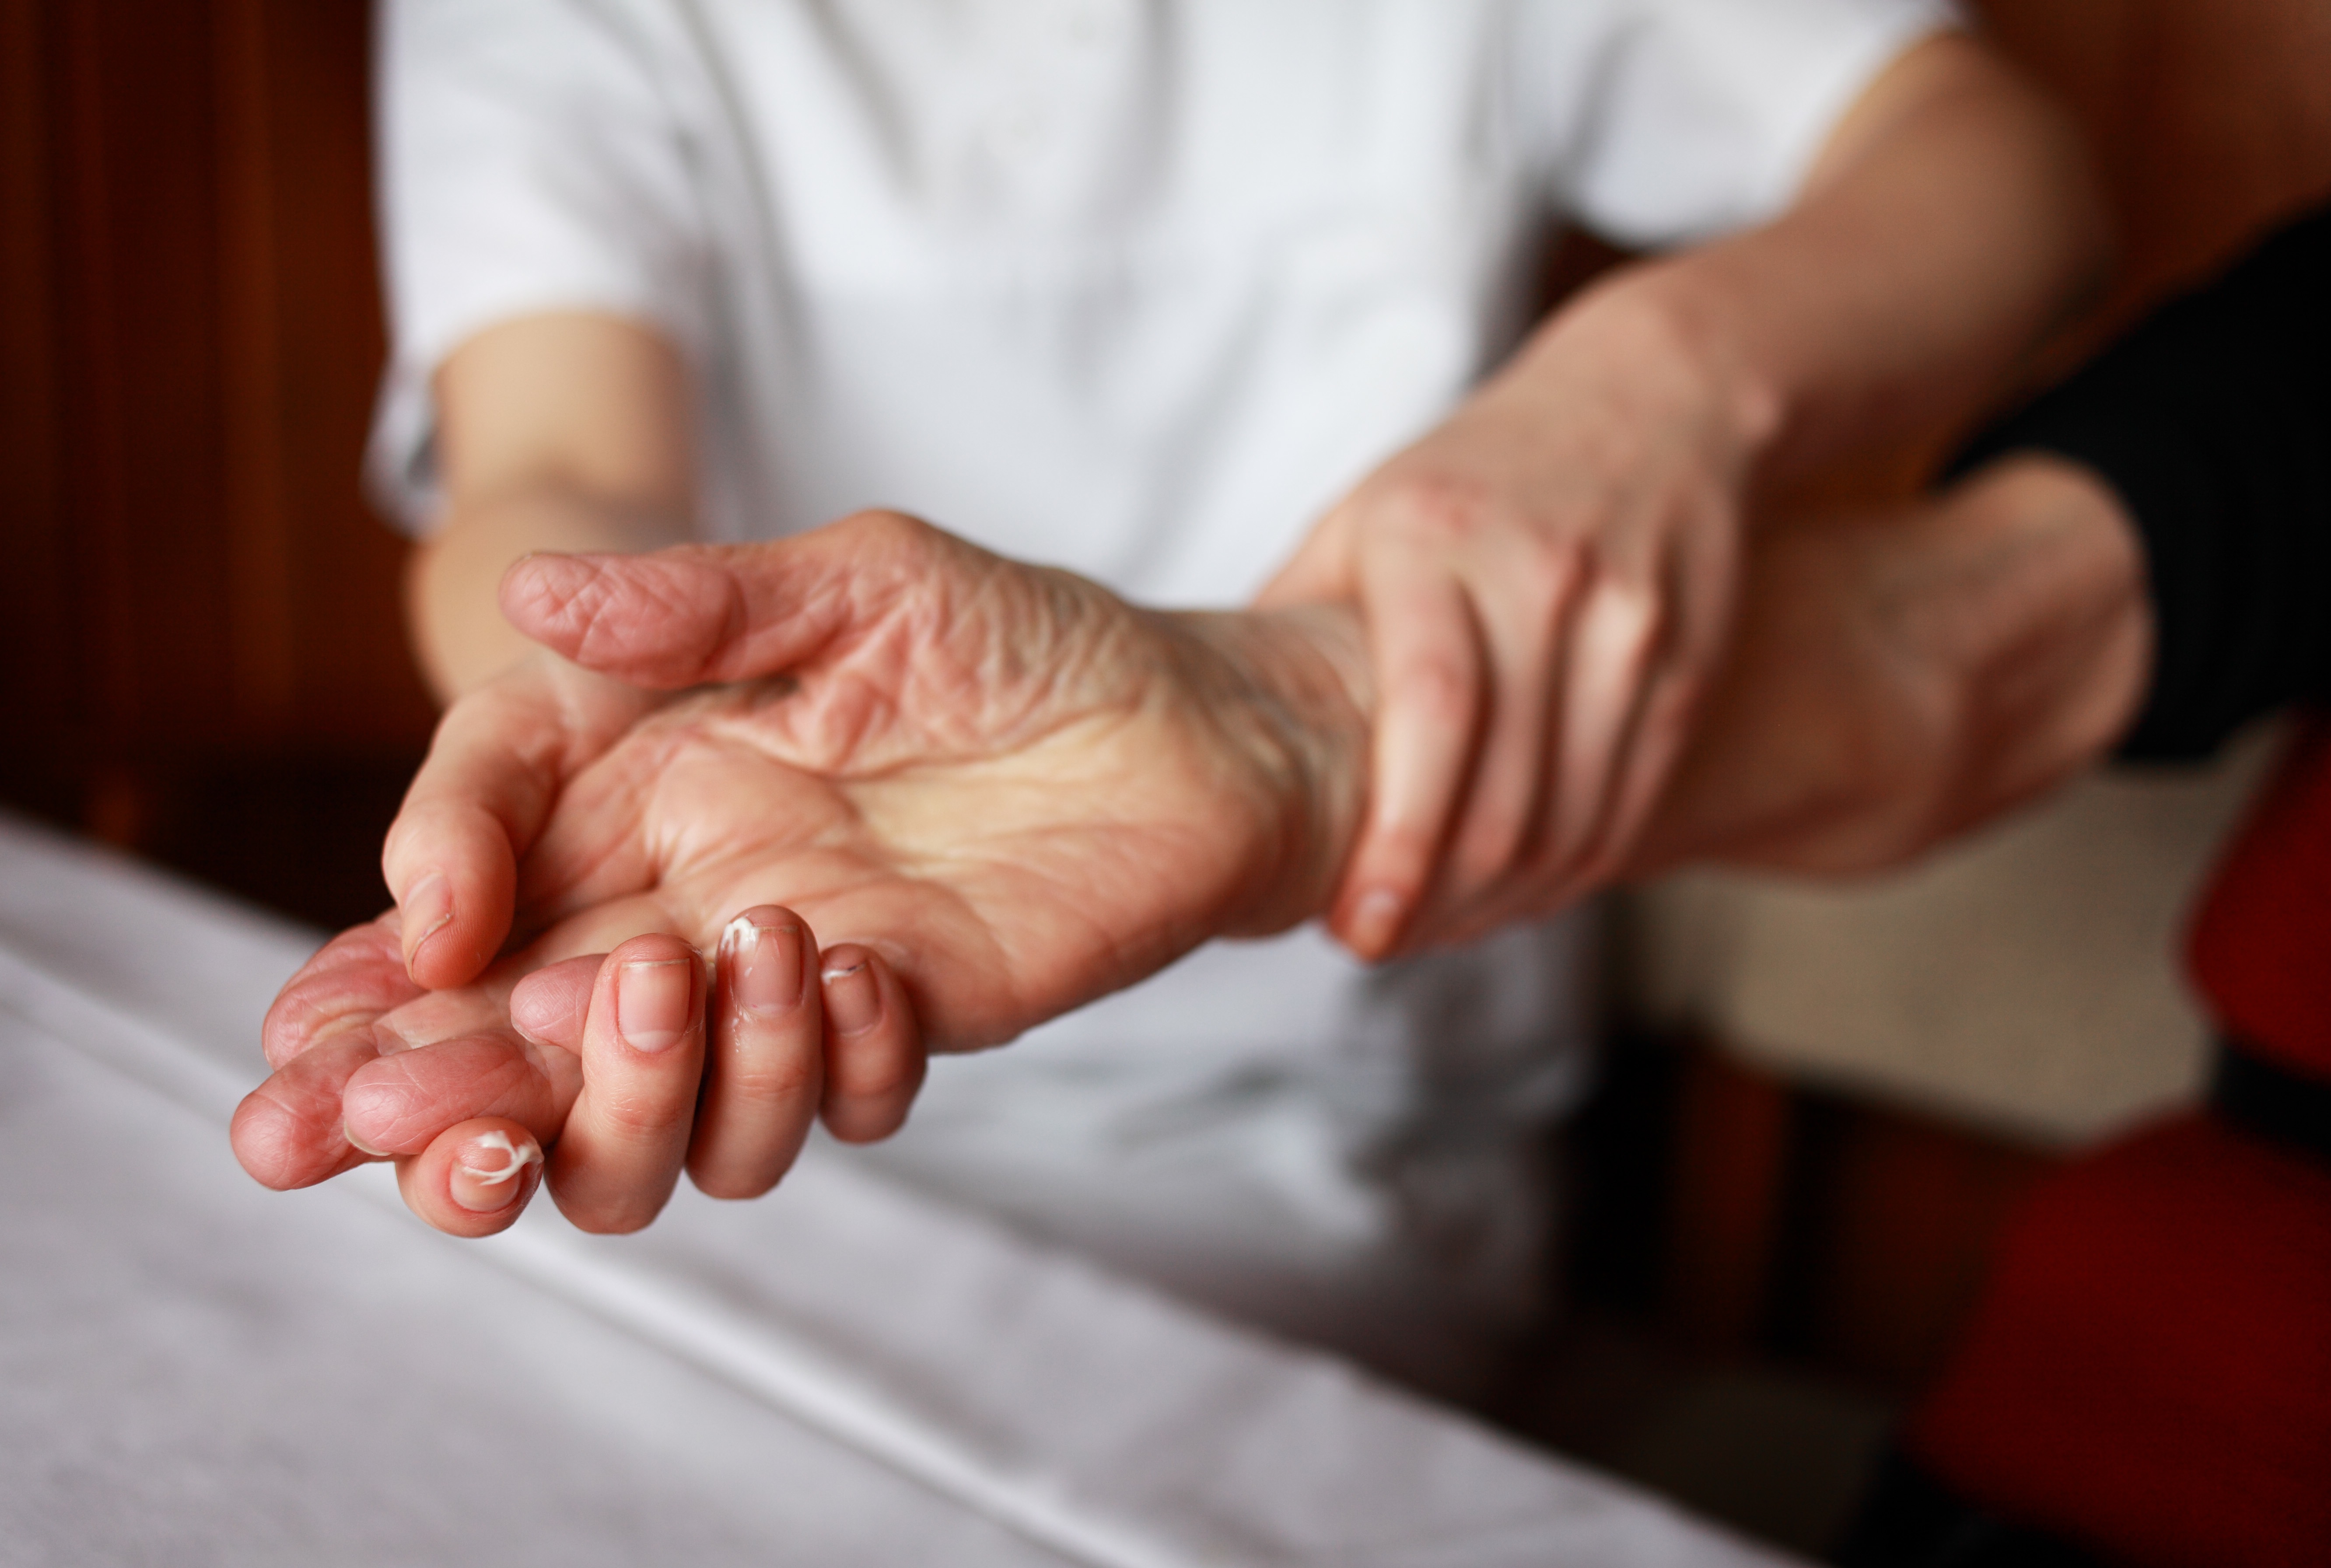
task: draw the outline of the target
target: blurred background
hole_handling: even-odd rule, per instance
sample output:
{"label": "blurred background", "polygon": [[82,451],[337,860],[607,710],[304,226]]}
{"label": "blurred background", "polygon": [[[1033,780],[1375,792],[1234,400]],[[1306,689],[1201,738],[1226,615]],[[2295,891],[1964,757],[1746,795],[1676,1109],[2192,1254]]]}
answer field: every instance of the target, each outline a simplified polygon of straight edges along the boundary
{"label": "blurred background", "polygon": [[[403,543],[366,510],[356,480],[382,348],[371,224],[366,0],[8,0],[0,6],[0,804],[135,852],[322,927],[366,918],[385,905],[376,847],[433,721],[399,622]],[[1889,1418],[1932,1371],[1965,1307],[2003,1210],[2068,1152],[2194,1090],[2202,1041],[2174,978],[2175,912],[2253,765],[2241,756],[2205,777],[2105,782],[1896,885],[1824,894],[1703,877],[1635,896],[1620,913],[1612,981],[1622,1042],[1566,1155],[1578,1172],[1565,1288],[1575,1307],[1514,1390],[1508,1419],[1529,1434],[1658,1485],[1778,1542],[1812,1545],[1833,1525]],[[2000,44],[2062,97],[2088,131],[2120,219],[2124,261],[2109,296],[2058,347],[2059,365],[2331,188],[2331,8],[2318,0],[1996,0],[1978,7]],[[1914,482],[1949,433],[1878,455],[1823,482],[1824,498],[1871,495]],[[1550,263],[1551,295],[1612,262],[1613,252],[1578,237]]]}
{"label": "blurred background", "polygon": [[13,0],[0,11],[0,793],[11,803],[325,925],[367,917],[387,902],[376,866],[379,837],[430,730],[432,710],[406,653],[397,605],[404,546],[366,510],[355,478],[383,347],[372,240],[366,81],[369,11],[363,0]]}

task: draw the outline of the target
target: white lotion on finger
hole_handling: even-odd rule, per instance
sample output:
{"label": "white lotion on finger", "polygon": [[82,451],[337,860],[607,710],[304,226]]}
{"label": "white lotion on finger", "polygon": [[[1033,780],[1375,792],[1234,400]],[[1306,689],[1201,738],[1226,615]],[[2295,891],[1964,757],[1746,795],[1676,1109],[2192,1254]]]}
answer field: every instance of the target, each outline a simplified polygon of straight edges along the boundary
{"label": "white lotion on finger", "polygon": [[[506,1132],[495,1129],[468,1141],[463,1157],[456,1167],[461,1174],[482,1184],[499,1185],[514,1180],[528,1164],[542,1162],[542,1151],[531,1137],[523,1149],[518,1148]],[[508,1156],[509,1163],[499,1171],[489,1171],[471,1163],[475,1155],[496,1150]]]}

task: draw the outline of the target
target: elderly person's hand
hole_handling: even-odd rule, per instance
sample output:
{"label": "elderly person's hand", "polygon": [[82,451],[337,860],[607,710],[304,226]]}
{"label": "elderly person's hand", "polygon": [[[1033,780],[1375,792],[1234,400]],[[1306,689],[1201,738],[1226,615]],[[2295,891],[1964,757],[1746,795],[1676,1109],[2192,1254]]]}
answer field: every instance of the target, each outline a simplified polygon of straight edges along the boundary
{"label": "elderly person's hand", "polygon": [[[275,1075],[245,1102],[233,1133],[246,1168],[276,1187],[321,1181],[375,1152],[398,1158],[414,1209],[442,1228],[475,1234],[514,1219],[520,1203],[484,1212],[471,1143],[498,1130],[518,1153],[489,1152],[498,1170],[548,1147],[550,1190],[579,1224],[629,1230],[653,1217],[684,1163],[709,1192],[748,1196],[776,1181],[819,1108],[840,1136],[880,1137],[903,1119],[928,1050],[976,1050],[1149,974],[1211,936],[1280,930],[1323,908],[1358,815],[1365,731],[1356,627],[1334,612],[1188,616],[1137,611],[1080,578],[1008,563],[899,516],[871,513],[790,541],[633,557],[537,557],[512,568],[504,604],[517,625],[568,659],[527,662],[449,711],[390,836],[385,864],[399,911],[331,945],[286,988],[267,1026]],[[689,949],[718,955],[709,985]]]}
{"label": "elderly person's hand", "polygon": [[1628,868],[1636,876],[1692,862],[1715,862],[1799,875],[1849,877],[1901,867],[1956,835],[2041,795],[2105,756],[2136,718],[2149,681],[2155,635],[2142,546],[2126,510],[2095,474],[2051,455],[2017,454],[1983,468],[1939,495],[1881,513],[1802,520],[1764,537],[1750,560],[1738,629],[1717,689]]}

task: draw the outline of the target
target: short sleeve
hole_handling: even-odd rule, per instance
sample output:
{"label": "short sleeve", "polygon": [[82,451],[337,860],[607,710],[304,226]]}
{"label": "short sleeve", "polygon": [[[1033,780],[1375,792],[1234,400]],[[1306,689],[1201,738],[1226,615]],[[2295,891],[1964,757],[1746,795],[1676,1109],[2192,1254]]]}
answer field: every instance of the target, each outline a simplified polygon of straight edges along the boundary
{"label": "short sleeve", "polygon": [[608,0],[386,0],[379,23],[376,128],[384,270],[393,342],[366,465],[374,499],[411,532],[426,533],[436,508],[432,375],[461,341],[497,321],[554,310],[598,310],[642,321],[669,337],[685,355],[699,359],[707,339],[709,254],[685,124],[662,88],[648,20]]}
{"label": "short sleeve", "polygon": [[1960,20],[1949,0],[1611,0],[1568,162],[1567,202],[1578,218],[1613,241],[1644,248],[1680,243],[1762,221],[1786,207],[1832,128],[1872,79],[1912,43]]}

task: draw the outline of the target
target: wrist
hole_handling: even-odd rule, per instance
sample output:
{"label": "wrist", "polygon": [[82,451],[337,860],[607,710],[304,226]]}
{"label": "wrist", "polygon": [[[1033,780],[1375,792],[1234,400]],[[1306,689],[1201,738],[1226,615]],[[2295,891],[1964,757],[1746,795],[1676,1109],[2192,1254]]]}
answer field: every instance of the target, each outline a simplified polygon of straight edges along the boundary
{"label": "wrist", "polygon": [[1937,658],[1955,670],[1963,698],[1955,708],[1949,740],[1966,820],[2038,791],[2101,757],[2123,736],[2143,703],[2154,660],[2155,630],[2142,546],[2117,494],[2085,467],[2050,453],[2014,452],[1968,477],[1945,500],[1946,515],[1958,530],[1960,607],[1945,603],[1922,628]]}
{"label": "wrist", "polygon": [[1665,428],[1690,432],[1727,471],[1744,478],[1753,473],[1781,442],[1791,418],[1791,399],[1784,379],[1760,360],[1744,326],[1744,312],[1705,252],[1679,258],[1642,263],[1615,274],[1557,314],[1527,347],[1516,366],[1525,375],[1565,359],[1615,366],[1632,390],[1620,394],[1645,416],[1660,416]]}
{"label": "wrist", "polygon": [[1346,606],[1304,606],[1270,612],[1175,613],[1167,616],[1200,651],[1204,671],[1197,687],[1211,718],[1223,727],[1228,750],[1241,764],[1242,787],[1251,794],[1257,827],[1237,893],[1222,923],[1223,935],[1254,937],[1284,930],[1327,912],[1362,825],[1367,787],[1372,696],[1365,637],[1357,614]]}

